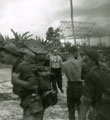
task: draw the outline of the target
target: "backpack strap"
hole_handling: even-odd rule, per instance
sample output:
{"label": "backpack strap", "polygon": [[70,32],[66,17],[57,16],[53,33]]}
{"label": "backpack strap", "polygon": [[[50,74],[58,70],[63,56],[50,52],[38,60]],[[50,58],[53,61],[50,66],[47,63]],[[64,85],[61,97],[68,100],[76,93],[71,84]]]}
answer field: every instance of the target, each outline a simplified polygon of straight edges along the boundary
{"label": "backpack strap", "polygon": [[93,72],[98,66],[93,66],[90,70],[89,72]]}

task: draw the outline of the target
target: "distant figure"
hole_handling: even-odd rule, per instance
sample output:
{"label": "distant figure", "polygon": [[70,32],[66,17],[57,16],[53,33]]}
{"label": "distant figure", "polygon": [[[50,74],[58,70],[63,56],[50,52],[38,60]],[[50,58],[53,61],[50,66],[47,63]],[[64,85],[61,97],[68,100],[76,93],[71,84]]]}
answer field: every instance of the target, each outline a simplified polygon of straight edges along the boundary
{"label": "distant figure", "polygon": [[47,54],[46,59],[44,65],[45,66],[50,66],[50,59],[53,55],[53,50],[52,50]]}
{"label": "distant figure", "polygon": [[62,69],[62,58],[57,54],[57,50],[54,50],[53,52],[53,56],[50,57],[50,68],[52,73],[54,73],[54,76],[51,77],[53,90],[57,93],[58,92],[57,85],[58,87],[63,94],[62,83],[62,73],[61,75]]}
{"label": "distant figure", "polygon": [[81,61],[78,57],[78,49],[74,46],[70,48],[69,51],[69,57],[67,61],[63,63],[63,71],[65,74],[67,78],[67,103],[69,115],[69,120],[75,120],[75,112],[77,106],[77,108],[79,113],[80,98],[82,94],[83,84],[82,85],[81,74]]}

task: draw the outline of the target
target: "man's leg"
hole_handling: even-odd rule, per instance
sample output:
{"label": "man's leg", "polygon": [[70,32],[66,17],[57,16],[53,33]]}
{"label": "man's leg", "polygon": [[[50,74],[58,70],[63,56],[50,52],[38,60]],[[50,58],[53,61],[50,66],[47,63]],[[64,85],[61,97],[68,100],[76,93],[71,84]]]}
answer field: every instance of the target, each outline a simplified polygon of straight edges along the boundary
{"label": "man's leg", "polygon": [[61,68],[58,68],[56,72],[56,79],[58,87],[63,94],[62,83],[62,79]]}
{"label": "man's leg", "polygon": [[76,81],[75,86],[74,92],[75,92],[74,96],[76,103],[76,108],[78,112],[78,115],[80,111],[78,110],[80,110],[80,106],[81,102],[80,100],[82,95],[83,90],[83,86],[82,83],[77,83]]}
{"label": "man's leg", "polygon": [[69,120],[75,120],[75,105],[73,97],[73,93],[74,94],[71,86],[68,86],[67,89],[67,103],[69,115]]}
{"label": "man's leg", "polygon": [[81,102],[79,97],[76,101],[76,109],[78,113],[79,116],[80,110],[80,106]]}
{"label": "man's leg", "polygon": [[56,75],[56,71],[53,67],[51,70],[52,74],[53,73],[55,74],[51,76],[51,79],[53,91],[56,91],[54,92],[58,93],[57,84],[56,85],[57,81]]}

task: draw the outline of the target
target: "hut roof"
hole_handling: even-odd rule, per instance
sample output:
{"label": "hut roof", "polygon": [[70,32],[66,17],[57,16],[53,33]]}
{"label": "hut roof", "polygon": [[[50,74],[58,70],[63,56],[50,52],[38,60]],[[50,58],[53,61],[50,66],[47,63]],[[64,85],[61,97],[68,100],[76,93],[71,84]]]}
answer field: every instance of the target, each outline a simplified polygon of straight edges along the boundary
{"label": "hut roof", "polygon": [[35,55],[33,52],[26,48],[20,48],[20,52],[21,50],[22,52],[32,56],[36,56]]}
{"label": "hut roof", "polygon": [[46,54],[48,52],[45,48],[40,42],[36,40],[31,39],[29,40],[24,41],[24,45],[30,50],[35,53],[42,53]]}

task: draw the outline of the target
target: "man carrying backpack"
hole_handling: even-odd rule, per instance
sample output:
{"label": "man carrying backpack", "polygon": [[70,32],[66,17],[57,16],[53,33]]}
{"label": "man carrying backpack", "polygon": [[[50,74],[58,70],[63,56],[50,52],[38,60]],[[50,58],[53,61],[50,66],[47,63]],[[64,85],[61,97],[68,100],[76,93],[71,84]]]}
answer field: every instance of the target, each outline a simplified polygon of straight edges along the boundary
{"label": "man carrying backpack", "polygon": [[[22,107],[23,111],[23,120],[43,120],[44,112],[45,108],[46,108],[51,105],[56,104],[52,102],[53,98],[50,96],[54,95],[52,94],[49,82],[45,85],[46,84],[43,84],[43,88],[40,83],[45,83],[43,82],[47,80],[43,78],[48,78],[46,77],[50,76],[50,72],[49,74],[47,70],[46,72],[43,66],[42,68],[39,64],[31,64],[31,63],[27,58],[22,56],[19,51],[15,46],[13,48],[13,45],[7,45],[9,46],[5,46],[1,48],[0,49],[0,53],[1,53],[5,54],[2,57],[3,61],[7,56],[7,60],[10,55],[14,60],[13,62],[12,77],[11,81],[13,86],[13,91],[16,95],[20,97],[20,106]],[[52,103],[49,103],[49,102],[45,100],[48,97],[50,100],[51,98]],[[45,101],[44,103],[44,99]]]}
{"label": "man carrying backpack", "polygon": [[21,62],[15,64],[13,68],[12,75],[13,92],[20,97],[21,100],[21,104],[20,104],[23,109],[23,120],[35,120],[35,119],[39,120],[43,120],[44,109],[41,96],[39,92],[39,86],[38,79],[34,73],[33,73],[31,65],[25,61],[21,61]]}

